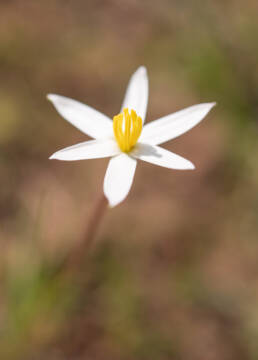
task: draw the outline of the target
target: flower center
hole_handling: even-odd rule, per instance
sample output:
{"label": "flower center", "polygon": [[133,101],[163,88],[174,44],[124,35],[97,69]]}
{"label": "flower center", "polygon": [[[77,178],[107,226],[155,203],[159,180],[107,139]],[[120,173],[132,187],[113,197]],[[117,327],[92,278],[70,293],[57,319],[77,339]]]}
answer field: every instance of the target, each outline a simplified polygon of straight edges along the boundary
{"label": "flower center", "polygon": [[137,142],[142,130],[142,121],[141,117],[137,116],[136,112],[132,109],[130,114],[128,108],[124,108],[123,112],[113,117],[113,125],[114,135],[117,142],[120,148],[124,152],[128,152],[134,147]]}

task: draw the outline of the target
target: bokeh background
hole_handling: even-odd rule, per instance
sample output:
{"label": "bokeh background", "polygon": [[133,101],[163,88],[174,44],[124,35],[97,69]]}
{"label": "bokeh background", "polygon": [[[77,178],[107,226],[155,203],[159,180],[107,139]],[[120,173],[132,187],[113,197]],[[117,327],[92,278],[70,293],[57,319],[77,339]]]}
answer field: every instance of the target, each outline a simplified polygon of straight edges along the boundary
{"label": "bokeh background", "polygon": [[[256,0],[206,0],[157,1],[153,0],[51,0],[0,0],[0,245],[0,358],[4,360],[94,360],[171,360],[231,360],[258,359],[258,65],[258,4]],[[164,146],[193,161],[197,169],[193,172],[177,172],[143,163],[139,164],[132,190],[125,202],[107,213],[98,232],[91,254],[80,272],[55,276],[55,269],[63,255],[73,250],[85,230],[88,218],[101,191],[107,160],[93,160],[67,163],[47,160],[58,149],[85,140],[85,136],[60,117],[45,97],[47,93],[53,92],[80,100],[111,116],[118,113],[129,76],[141,65],[147,65],[150,79],[150,95],[147,121],[200,102],[217,101],[217,105],[203,122],[190,132]]]}

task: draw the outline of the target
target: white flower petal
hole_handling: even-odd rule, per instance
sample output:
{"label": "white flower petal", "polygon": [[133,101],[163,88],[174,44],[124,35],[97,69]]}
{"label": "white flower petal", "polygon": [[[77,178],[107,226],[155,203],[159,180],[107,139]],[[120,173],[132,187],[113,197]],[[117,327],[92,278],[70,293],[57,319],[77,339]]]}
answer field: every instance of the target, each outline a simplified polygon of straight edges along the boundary
{"label": "white flower petal", "polygon": [[101,138],[113,136],[112,120],[105,115],[90,107],[75,100],[66,97],[53,94],[48,94],[47,97],[53,104],[60,115],[73,125],[84,133],[96,139]]}
{"label": "white flower petal", "polygon": [[118,154],[121,152],[116,143],[113,139],[100,139],[98,140],[93,140],[80,143],[63,149],[54,153],[50,158],[51,159],[63,160],[70,161],[78,160],[91,159],[101,158],[113,156]]}
{"label": "white flower petal", "polygon": [[181,135],[189,130],[199,123],[207,114],[216,103],[205,103],[192,106],[149,123],[144,126],[142,132],[140,139],[142,142],[154,145],[158,145],[167,141],[175,138]]}
{"label": "white flower petal", "polygon": [[148,100],[148,77],[146,67],[142,66],[137,69],[137,70],[131,77],[128,85],[123,103],[121,109],[121,113],[125,107],[132,111],[132,109],[136,111],[137,115],[141,117],[143,122],[144,122],[146,115]]}
{"label": "white flower petal", "polygon": [[138,143],[136,147],[131,151],[130,155],[136,158],[153,164],[172,169],[181,170],[189,170],[195,168],[193,164],[189,161],[180,156],[162,148],[158,146],[149,145],[149,144]]}
{"label": "white flower petal", "polygon": [[136,167],[137,161],[124,153],[111,159],[108,166],[105,177],[104,182],[104,193],[109,202],[109,206],[113,207],[117,205],[125,199],[129,192],[132,184]]}

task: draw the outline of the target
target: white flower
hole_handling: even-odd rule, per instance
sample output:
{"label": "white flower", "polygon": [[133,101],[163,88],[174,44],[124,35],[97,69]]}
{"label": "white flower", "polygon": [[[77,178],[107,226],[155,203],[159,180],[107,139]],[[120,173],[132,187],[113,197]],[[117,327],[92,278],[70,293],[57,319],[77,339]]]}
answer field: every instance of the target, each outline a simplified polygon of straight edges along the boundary
{"label": "white flower", "polygon": [[66,161],[111,157],[104,180],[104,193],[111,207],[115,206],[125,199],[131,188],[138,159],[171,169],[186,170],[194,169],[194,165],[189,161],[173,153],[158,146],[162,143],[182,135],[200,122],[216,103],[205,103],[196,105],[166,116],[143,126],[146,114],[148,98],[148,78],[146,68],[142,66],[131,76],[121,109],[121,113],[112,119],[90,107],[74,100],[62,96],[51,94],[47,96],[62,116],[81,131],[94,139],[71,146],[54,153],[49,159],[68,160]]}

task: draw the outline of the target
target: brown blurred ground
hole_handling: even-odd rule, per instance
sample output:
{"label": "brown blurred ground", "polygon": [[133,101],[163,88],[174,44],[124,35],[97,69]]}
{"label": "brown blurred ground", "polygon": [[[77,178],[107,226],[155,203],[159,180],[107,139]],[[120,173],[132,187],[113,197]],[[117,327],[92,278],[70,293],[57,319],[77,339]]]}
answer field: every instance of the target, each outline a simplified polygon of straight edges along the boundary
{"label": "brown blurred ground", "polygon": [[[258,5],[256,1],[148,1],[65,1],[0,0],[0,164],[1,179],[0,196],[0,271],[1,275],[0,312],[0,358],[25,360],[138,359],[231,360],[258,359],[258,161],[257,123],[258,115],[258,62],[257,23]],[[47,93],[54,92],[80,100],[112,116],[118,112],[129,76],[141,64],[147,65],[150,79],[150,98],[147,121],[199,102],[217,101],[218,105],[200,126],[164,146],[193,161],[197,169],[193,172],[177,172],[140,163],[130,195],[124,203],[108,212],[98,234],[91,258],[78,276],[54,277],[53,272],[62,255],[72,249],[83,233],[87,219],[102,188],[107,160],[99,160],[68,163],[47,160],[58,149],[84,140],[85,136],[60,117],[45,97]]]}

